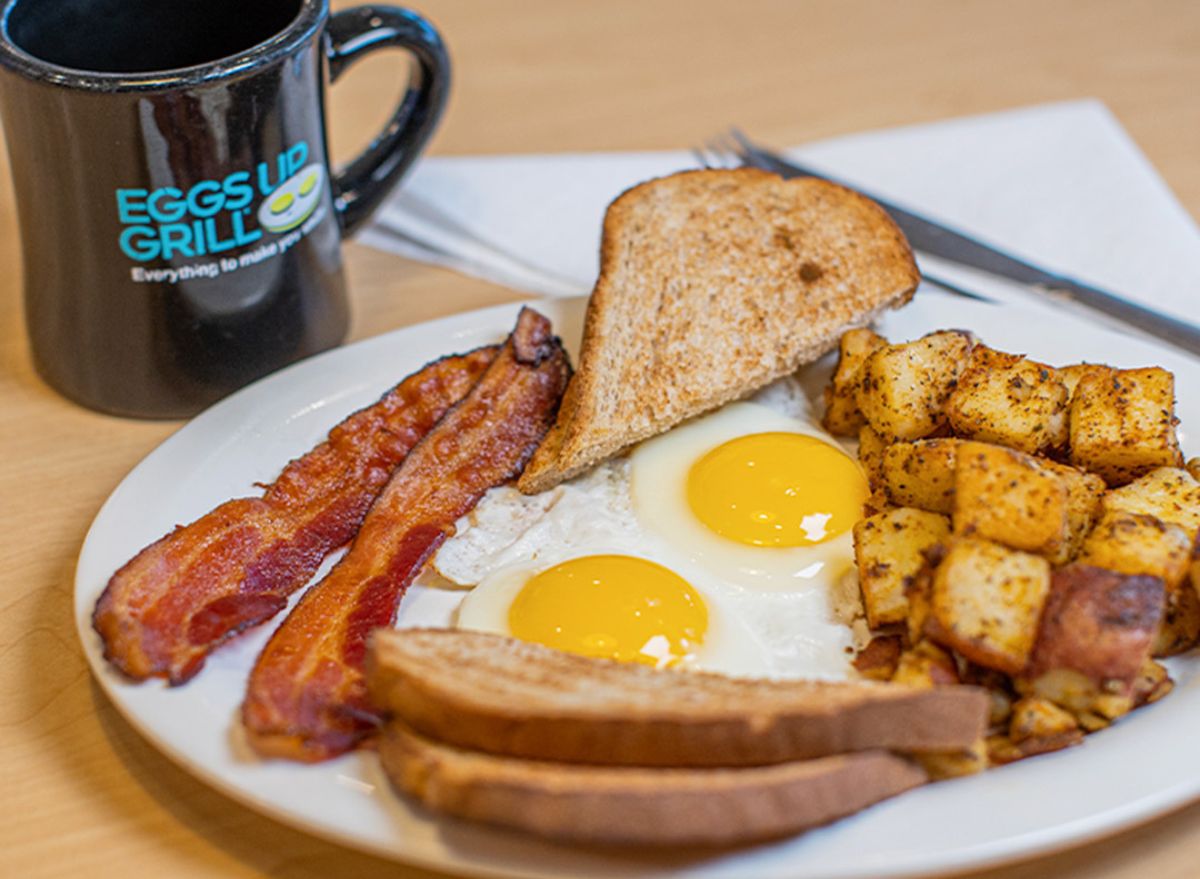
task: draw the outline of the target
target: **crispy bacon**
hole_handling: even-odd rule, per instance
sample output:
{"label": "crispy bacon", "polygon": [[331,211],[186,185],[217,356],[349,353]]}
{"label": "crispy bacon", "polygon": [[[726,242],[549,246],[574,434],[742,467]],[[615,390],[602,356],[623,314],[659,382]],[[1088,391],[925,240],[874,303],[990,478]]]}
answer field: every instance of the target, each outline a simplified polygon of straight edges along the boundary
{"label": "crispy bacon", "polygon": [[92,624],[103,640],[105,658],[134,680],[165,676],[173,686],[184,683],[200,670],[208,654],[225,639],[280,612],[290,594],[309,580],[329,552],[349,542],[396,466],[447,411],[466,395],[498,353],[498,347],[491,346],[433,362],[399,383],[378,402],[349,416],[330,431],[327,440],[289,464],[261,496],[227,501],[188,526],[182,526],[141,551],[113,575],[95,607]]}
{"label": "crispy bacon", "polygon": [[469,395],[442,420],[408,456],[370,510],[348,553],[323,580],[310,589],[271,637],[251,674],[241,715],[251,744],[260,754],[313,762],[350,750],[372,732],[377,721],[367,701],[363,670],[367,636],[375,628],[394,624],[399,599],[431,555],[452,532],[455,520],[472,509],[487,490],[517,476],[552,423],[570,372],[567,357],[546,318],[525,308],[509,341]]}

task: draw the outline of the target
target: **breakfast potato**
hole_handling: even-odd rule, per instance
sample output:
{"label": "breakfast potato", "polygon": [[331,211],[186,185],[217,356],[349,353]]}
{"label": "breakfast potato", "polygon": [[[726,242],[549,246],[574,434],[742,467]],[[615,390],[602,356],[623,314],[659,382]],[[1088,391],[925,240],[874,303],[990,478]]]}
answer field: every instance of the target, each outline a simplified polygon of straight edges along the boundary
{"label": "breakfast potato", "polygon": [[1007,734],[994,736],[988,740],[989,760],[995,764],[1002,765],[1032,756],[1058,750],[1078,744],[1083,740],[1083,731],[1077,718],[1048,700],[1038,697],[1026,697],[1014,704],[1012,717]]}
{"label": "breakfast potato", "polygon": [[1127,485],[1107,492],[1102,498],[1102,506],[1105,511],[1118,511],[1151,515],[1164,522],[1180,526],[1194,540],[1200,533],[1200,483],[1188,470],[1177,468],[1158,468]]}
{"label": "breakfast potato", "polygon": [[1003,445],[1032,454],[1043,453],[1065,448],[1067,444],[1069,397],[1067,388],[1059,379],[1054,369],[1021,356],[997,351],[980,344],[972,350],[968,364],[947,402],[945,413],[955,436]]}
{"label": "breakfast potato", "polygon": [[1067,543],[1060,552],[1050,556],[1053,564],[1064,564],[1074,558],[1100,512],[1102,499],[1107,486],[1101,477],[1071,466],[1039,457],[1038,466],[1050,471],[1064,481],[1068,495],[1067,505],[1068,535]]}
{"label": "breakfast potato", "polygon": [[966,364],[972,344],[970,334],[960,331],[942,331],[930,334],[910,343],[884,346],[871,353],[862,367],[856,398],[859,410],[872,428],[889,442],[913,440],[930,436],[945,424],[945,404]]}
{"label": "breakfast potato", "polygon": [[1134,686],[1134,706],[1136,707],[1156,701],[1171,692],[1174,688],[1174,684],[1165,666],[1155,660],[1151,659],[1146,661]]}
{"label": "breakfast potato", "polygon": [[902,638],[897,635],[876,635],[857,654],[853,662],[854,667],[862,677],[872,680],[889,681],[893,677],[897,670],[902,649]]}
{"label": "breakfast potato", "polygon": [[930,615],[933,578],[933,574],[945,552],[945,547],[940,544],[929,549],[926,558],[926,563],[905,585],[905,594],[908,605],[908,614],[905,624],[904,632],[909,646],[919,644],[925,637],[925,628]]}
{"label": "breakfast potato", "polygon": [[1067,389],[1068,395],[1068,406],[1074,397],[1078,385],[1083,376],[1091,372],[1107,373],[1111,368],[1098,364],[1081,363],[1064,366],[1056,368],[1057,377]]}
{"label": "breakfast potato", "polygon": [[831,380],[824,393],[825,410],[822,422],[827,431],[836,436],[854,436],[866,422],[859,409],[856,397],[863,364],[871,353],[887,344],[887,340],[867,328],[857,328],[843,333],[839,345],[839,359]]}
{"label": "breakfast potato", "polygon": [[1171,655],[1192,648],[1200,637],[1200,599],[1188,579],[1192,542],[1180,526],[1164,523],[1150,515],[1110,511],[1102,516],[1083,544],[1077,561],[1126,574],[1143,574],[1160,578],[1165,585],[1165,603],[1164,614],[1151,650],[1153,656]]}
{"label": "breakfast potato", "polygon": [[929,617],[924,627],[931,639],[982,666],[1015,675],[1024,669],[1037,636],[1038,624],[1050,585],[1052,569],[1044,557],[1010,549],[997,543],[977,538],[956,538],[933,574]]}
{"label": "breakfast potato", "polygon": [[868,425],[863,425],[859,431],[858,459],[873,490],[883,485],[883,458],[888,445],[885,440]]}
{"label": "breakfast potato", "polygon": [[1110,486],[1124,485],[1159,467],[1180,467],[1183,462],[1175,431],[1173,374],[1164,369],[1152,367],[1127,370],[1089,370],[1080,379],[1070,407],[1069,450],[1070,462],[1101,475]]}
{"label": "breakfast potato", "polygon": [[891,444],[883,453],[881,468],[883,484],[892,503],[902,507],[911,507],[947,515],[953,513],[956,460],[960,441],[952,438],[938,438]]}
{"label": "breakfast potato", "polygon": [[859,521],[853,528],[855,556],[864,608],[869,626],[873,629],[892,624],[904,622],[908,614],[907,586],[925,563],[925,551],[948,538],[950,534],[950,521],[945,516],[911,508],[897,508]]}
{"label": "breakfast potato", "polygon": [[1161,578],[1168,589],[1178,586],[1187,576],[1192,547],[1192,542],[1185,531],[1177,525],[1165,523],[1151,515],[1108,510],[1096,523],[1082,545],[1077,561],[1125,574],[1145,574]]}
{"label": "breakfast potato", "polygon": [[951,654],[937,645],[927,640],[921,640],[900,654],[896,670],[891,680],[895,683],[908,686],[930,688],[928,687],[955,685],[960,683],[956,662]]}
{"label": "breakfast potato", "polygon": [[1189,474],[1196,479],[1200,479],[1200,458],[1193,458],[1188,460],[1185,466]]}
{"label": "breakfast potato", "polygon": [[1014,548],[1052,557],[1060,555],[1069,542],[1070,532],[1068,518],[1069,495],[1066,482],[1055,473],[1042,467],[1032,457],[1010,449],[979,442],[962,442],[957,450],[953,515],[953,528],[956,535],[981,537]]}
{"label": "breakfast potato", "polygon": [[1165,590],[1161,578],[1124,574],[1076,562],[1055,571],[1029,663],[1015,683],[1020,693],[1043,697],[1074,713],[1086,728],[1093,728],[1133,708],[1140,683],[1165,607]]}
{"label": "breakfast potato", "polygon": [[982,738],[970,748],[961,751],[913,753],[908,756],[922,767],[932,781],[968,776],[979,773],[987,769],[989,765],[987,741]]}

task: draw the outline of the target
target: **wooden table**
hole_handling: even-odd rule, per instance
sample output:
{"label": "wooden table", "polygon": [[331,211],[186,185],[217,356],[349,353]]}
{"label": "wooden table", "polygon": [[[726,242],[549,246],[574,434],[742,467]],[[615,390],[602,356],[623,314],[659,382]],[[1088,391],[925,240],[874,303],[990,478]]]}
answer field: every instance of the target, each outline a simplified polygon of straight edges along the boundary
{"label": "wooden table", "polygon": [[[447,34],[457,63],[455,95],[432,152],[449,154],[686,147],[734,120],[773,143],[783,143],[1046,101],[1094,96],[1108,104],[1190,211],[1200,217],[1200,101],[1200,7],[1194,3],[1084,2],[765,2],[554,2],[550,0],[429,0],[423,8]],[[22,324],[17,222],[7,173],[0,185],[0,554],[4,567],[0,617],[0,876],[40,876],[287,877],[428,875],[318,841],[240,807],[182,772],[134,733],[92,683],[74,634],[71,595],[75,557],[90,521],[109,492],[135,463],[180,425],[115,419],[79,409],[45,387],[32,371]],[[516,299],[519,293],[350,244],[347,257],[354,311],[352,337],[358,339],[446,313]],[[1200,804],[1077,851],[984,874],[991,877],[1185,877],[1200,872]],[[389,107],[398,61],[367,61],[331,96],[335,151],[346,156],[372,133]]]}

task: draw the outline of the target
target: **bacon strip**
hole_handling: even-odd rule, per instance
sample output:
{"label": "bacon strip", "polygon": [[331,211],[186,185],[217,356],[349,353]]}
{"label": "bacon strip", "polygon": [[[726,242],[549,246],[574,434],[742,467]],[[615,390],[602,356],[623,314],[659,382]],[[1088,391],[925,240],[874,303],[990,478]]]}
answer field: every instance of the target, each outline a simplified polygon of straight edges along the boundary
{"label": "bacon strip", "polygon": [[224,640],[284,609],[289,595],[310,580],[326,555],[350,541],[396,466],[450,408],[464,398],[495,357],[499,348],[491,346],[433,362],[399,383],[378,402],[349,416],[331,430],[326,441],[288,465],[262,496],[229,500],[189,525],[182,526],[141,551],[113,575],[95,607],[92,624],[103,640],[105,659],[134,680],[165,676],[173,686],[186,682],[201,669],[208,654]]}
{"label": "bacon strip", "polygon": [[454,521],[472,509],[487,489],[516,477],[551,424],[570,373],[567,357],[545,317],[523,308],[513,334],[477,385],[411,452],[372,507],[349,551],[325,578],[307,592],[265,646],[250,677],[241,715],[251,744],[259,754],[315,762],[350,750],[374,730],[377,721],[367,701],[363,669],[367,637],[373,629],[394,624],[399,599],[430,557],[453,530]]}

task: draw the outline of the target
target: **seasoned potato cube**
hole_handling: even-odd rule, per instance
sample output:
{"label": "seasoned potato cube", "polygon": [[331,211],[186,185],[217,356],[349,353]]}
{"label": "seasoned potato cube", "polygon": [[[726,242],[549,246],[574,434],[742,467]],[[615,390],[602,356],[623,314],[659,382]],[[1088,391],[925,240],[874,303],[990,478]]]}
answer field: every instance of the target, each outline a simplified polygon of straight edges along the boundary
{"label": "seasoned potato cube", "polygon": [[956,535],[982,537],[1014,548],[1038,553],[1050,557],[1059,555],[1069,542],[1068,491],[1065,481],[1052,471],[1042,468],[1035,459],[1016,451],[983,443],[965,442],[959,445],[956,464],[953,527]]}
{"label": "seasoned potato cube", "polygon": [[1179,585],[1187,575],[1192,546],[1192,542],[1185,531],[1178,526],[1162,522],[1154,516],[1110,510],[1103,515],[1084,541],[1078,558],[1079,562],[1126,574],[1145,574],[1161,578],[1169,589]]}
{"label": "seasoned potato cube", "polygon": [[882,473],[883,457],[888,444],[868,425],[863,425],[859,432],[858,458],[872,488],[876,489],[883,484]]}
{"label": "seasoned potato cube", "polygon": [[889,681],[897,670],[902,648],[901,637],[896,635],[876,635],[857,654],[853,662],[854,667],[862,677],[873,680]]}
{"label": "seasoned potato cube", "polygon": [[903,622],[908,614],[907,586],[925,563],[924,551],[948,538],[950,533],[950,522],[945,516],[911,508],[898,508],[859,521],[853,528],[855,555],[866,618],[871,628]]}
{"label": "seasoned potato cube", "polygon": [[906,583],[905,593],[908,604],[908,615],[905,628],[908,645],[916,645],[925,638],[925,627],[930,615],[933,573],[944,554],[945,548],[939,544],[930,550],[927,562],[910,581]]}
{"label": "seasoned potato cube", "polygon": [[1020,692],[1046,698],[1078,715],[1089,711],[1110,719],[1132,708],[1137,686],[1163,614],[1165,598],[1163,582],[1156,577],[1123,574],[1075,562],[1055,571],[1030,662],[1016,683]]}
{"label": "seasoned potato cube", "polygon": [[1009,738],[1016,743],[1033,738],[1043,739],[1066,734],[1072,734],[1075,742],[1079,741],[1079,725],[1074,716],[1054,703],[1046,699],[1034,696],[1021,698],[1014,704],[1009,729]]}
{"label": "seasoned potato cube", "polygon": [[1123,485],[1159,467],[1179,467],[1183,462],[1175,431],[1173,374],[1163,369],[1153,367],[1133,370],[1089,370],[1080,379],[1070,409],[1070,461],[1102,476],[1110,486]]}
{"label": "seasoned potato cube", "polygon": [[924,627],[931,639],[977,664],[1011,674],[1018,674],[1025,666],[1037,635],[1038,622],[1050,583],[1050,563],[1042,557],[1009,549],[996,543],[976,538],[955,539],[933,576],[930,613]]}
{"label": "seasoned potato cube", "polygon": [[872,428],[888,441],[913,440],[929,436],[945,423],[944,406],[966,364],[972,342],[968,333],[957,331],[941,331],[909,343],[882,347],[870,354],[862,368],[856,399],[860,411]]}
{"label": "seasoned potato cube", "polygon": [[1187,579],[1192,543],[1183,529],[1148,515],[1111,511],[1104,514],[1083,544],[1077,561],[1126,574],[1143,574],[1163,579],[1166,590],[1164,614],[1151,650],[1153,656],[1171,655],[1189,649],[1200,639],[1200,600]]}
{"label": "seasoned potato cube", "polygon": [[892,444],[884,451],[882,463],[883,482],[889,497],[894,504],[948,515],[953,512],[956,457],[959,440],[944,438]]}
{"label": "seasoned potato cube", "polygon": [[1175,687],[1166,668],[1160,663],[1152,659],[1146,661],[1134,686],[1133,698],[1135,707],[1156,701],[1169,693]]}
{"label": "seasoned potato cube", "polygon": [[825,411],[822,422],[830,433],[839,436],[854,436],[865,423],[863,416],[858,407],[856,397],[862,366],[873,351],[886,345],[887,340],[868,329],[858,328],[843,333],[839,346],[839,359],[832,378],[824,393]]}
{"label": "seasoned potato cube", "polygon": [[979,773],[987,769],[989,764],[987,742],[981,738],[972,747],[961,751],[920,753],[908,755],[925,770],[930,779],[935,781],[966,776]]}
{"label": "seasoned potato cube", "polygon": [[1186,469],[1191,476],[1196,479],[1200,479],[1200,458],[1192,458],[1186,462]]}
{"label": "seasoned potato cube", "polygon": [[954,685],[960,683],[955,660],[948,652],[927,640],[923,640],[901,653],[896,671],[892,678],[892,682],[909,686],[928,688],[938,686]]}
{"label": "seasoned potato cube", "polygon": [[1106,366],[1096,364],[1080,363],[1056,368],[1057,376],[1067,389],[1068,395],[1068,405],[1073,398],[1079,382],[1084,375],[1093,372],[1099,372],[1106,375],[1111,368]]}
{"label": "seasoned potato cube", "polygon": [[1100,511],[1102,498],[1106,488],[1104,481],[1098,476],[1067,465],[1044,459],[1038,459],[1039,466],[1054,473],[1064,480],[1068,494],[1068,542],[1062,551],[1052,556],[1050,560],[1056,564],[1063,564],[1073,559]]}
{"label": "seasoned potato cube", "polygon": [[1164,522],[1180,526],[1194,540],[1200,532],[1200,482],[1186,470],[1175,468],[1159,468],[1118,489],[1111,490],[1102,497],[1102,508],[1107,511],[1119,511],[1151,515]]}
{"label": "seasoned potato cube", "polygon": [[1065,448],[1067,444],[1069,393],[1053,368],[1020,356],[997,351],[978,344],[972,351],[968,365],[947,401],[946,414],[953,433],[965,438],[1000,444],[1033,454]]}

